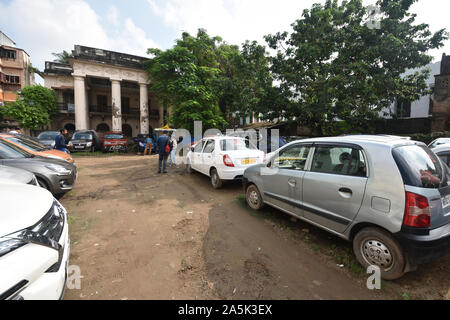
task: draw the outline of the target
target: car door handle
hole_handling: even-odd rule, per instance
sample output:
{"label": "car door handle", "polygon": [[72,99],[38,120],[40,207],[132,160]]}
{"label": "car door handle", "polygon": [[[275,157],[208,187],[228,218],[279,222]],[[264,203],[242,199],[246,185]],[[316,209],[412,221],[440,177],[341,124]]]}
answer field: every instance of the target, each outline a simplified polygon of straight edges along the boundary
{"label": "car door handle", "polygon": [[350,189],[344,187],[339,189],[339,193],[344,197],[347,198],[352,197],[353,193],[354,192]]}
{"label": "car door handle", "polygon": [[292,179],[290,179],[289,181],[288,179],[288,183],[291,187],[295,188],[297,184],[296,180]]}

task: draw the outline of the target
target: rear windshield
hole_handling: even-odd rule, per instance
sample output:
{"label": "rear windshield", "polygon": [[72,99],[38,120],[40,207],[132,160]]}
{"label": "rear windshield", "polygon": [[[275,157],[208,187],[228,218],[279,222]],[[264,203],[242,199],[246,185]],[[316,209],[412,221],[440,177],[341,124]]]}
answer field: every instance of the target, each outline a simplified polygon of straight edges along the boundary
{"label": "rear windshield", "polygon": [[409,145],[396,148],[393,151],[393,156],[402,175],[405,184],[407,185],[425,188],[438,188],[448,185],[448,171],[446,167],[442,165],[438,157],[430,150],[424,146],[416,145]]}

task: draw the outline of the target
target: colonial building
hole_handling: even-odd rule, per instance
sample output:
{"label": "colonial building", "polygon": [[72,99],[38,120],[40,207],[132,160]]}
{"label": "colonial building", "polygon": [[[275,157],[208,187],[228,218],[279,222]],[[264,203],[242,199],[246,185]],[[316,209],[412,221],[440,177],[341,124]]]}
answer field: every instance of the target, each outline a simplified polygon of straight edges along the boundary
{"label": "colonial building", "polygon": [[444,52],[441,63],[440,74],[436,75],[436,79],[434,89],[434,97],[432,107],[431,106],[433,116],[432,121],[432,131],[450,131],[450,56],[446,56]]}
{"label": "colonial building", "polygon": [[16,101],[17,97],[17,92],[25,86],[34,84],[34,72],[32,68],[29,55],[23,50],[16,47],[16,43],[0,30],[0,106],[6,102]]}
{"label": "colonial building", "polygon": [[48,129],[55,130],[65,127],[70,131],[92,129],[102,132],[110,131],[121,132],[130,137],[140,133],[145,134],[149,133],[151,127],[155,128],[164,125],[165,113],[164,109],[149,92],[149,84],[148,75],[144,68],[144,63],[147,58],[94,48],[76,45],[68,64],[64,64],[53,62],[46,62],[44,73],[40,73],[44,80],[46,87],[53,89],[57,93],[60,110],[60,115],[52,123]]}

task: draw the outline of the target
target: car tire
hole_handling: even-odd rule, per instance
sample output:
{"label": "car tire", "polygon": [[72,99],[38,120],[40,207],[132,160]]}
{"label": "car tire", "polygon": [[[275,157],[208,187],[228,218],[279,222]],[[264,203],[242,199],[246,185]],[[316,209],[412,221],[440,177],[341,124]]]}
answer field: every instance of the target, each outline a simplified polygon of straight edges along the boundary
{"label": "car tire", "polygon": [[188,162],[186,165],[186,171],[188,174],[192,174],[193,172],[193,170],[191,164]]}
{"label": "car tire", "polygon": [[400,245],[390,233],[382,229],[374,227],[365,228],[358,232],[353,241],[353,248],[356,258],[365,269],[372,265],[375,265],[379,267],[381,271],[381,278],[387,280],[395,280],[401,278],[405,273],[406,260],[402,249]]}
{"label": "car tire", "polygon": [[246,196],[245,194],[246,201],[249,207],[253,209],[258,211],[263,209],[265,206],[260,192],[256,185],[252,184],[246,188]]}
{"label": "car tire", "polygon": [[212,169],[211,172],[210,176],[211,178],[211,183],[214,189],[221,189],[223,186],[223,180],[221,179],[220,178],[216,169]]}

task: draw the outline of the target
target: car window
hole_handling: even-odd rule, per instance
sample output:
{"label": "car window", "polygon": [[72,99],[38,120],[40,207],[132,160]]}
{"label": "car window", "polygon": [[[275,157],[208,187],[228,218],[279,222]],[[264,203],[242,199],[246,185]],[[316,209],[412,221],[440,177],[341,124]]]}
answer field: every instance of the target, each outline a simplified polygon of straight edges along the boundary
{"label": "car window", "polygon": [[203,151],[203,153],[213,153],[215,148],[215,140],[210,140],[212,139],[208,140]]}
{"label": "car window", "polygon": [[296,170],[302,171],[306,169],[305,168],[306,163],[311,147],[309,146],[300,145],[288,148],[280,152],[275,158],[273,162],[273,166],[281,169]]}
{"label": "car window", "polygon": [[393,151],[393,156],[401,174],[405,184],[412,186],[426,188],[439,188],[444,183],[448,183],[448,179],[447,172],[443,173],[443,168],[437,156],[430,150],[427,147],[419,145],[409,145],[396,148]]}
{"label": "car window", "polygon": [[74,140],[93,140],[93,138],[92,134],[88,133],[75,133],[73,137],[71,138]]}
{"label": "car window", "polygon": [[450,166],[450,153],[439,153],[437,154],[442,161],[448,166]]}
{"label": "car window", "polygon": [[315,172],[332,174],[353,176],[366,177],[367,175],[367,164],[363,152],[359,149],[348,147],[334,147],[325,146],[316,148],[313,159],[311,171]]}
{"label": "car window", "polygon": [[195,145],[194,150],[195,153],[200,153],[202,152],[205,141],[206,140],[203,140],[201,141]]}
{"label": "car window", "polygon": [[55,140],[56,136],[58,136],[59,133],[57,132],[42,132],[38,137],[38,139],[43,140]]}
{"label": "car window", "polygon": [[230,151],[247,150],[249,149],[245,140],[246,139],[224,139],[220,141],[221,150],[224,151]]}
{"label": "car window", "polygon": [[0,159],[21,159],[26,157],[25,155],[12,147],[3,143],[0,143]]}

